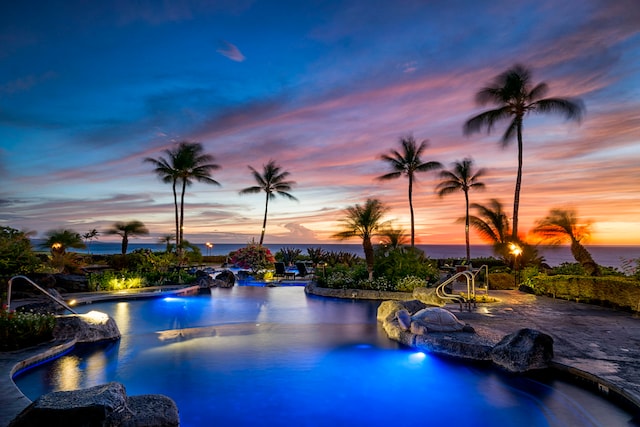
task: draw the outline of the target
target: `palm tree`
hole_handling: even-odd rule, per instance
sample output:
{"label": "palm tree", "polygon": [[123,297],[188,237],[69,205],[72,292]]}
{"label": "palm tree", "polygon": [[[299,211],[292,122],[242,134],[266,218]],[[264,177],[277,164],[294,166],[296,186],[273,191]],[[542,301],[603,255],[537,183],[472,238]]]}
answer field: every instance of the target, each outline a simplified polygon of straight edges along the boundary
{"label": "palm tree", "polygon": [[572,254],[576,260],[582,265],[586,273],[592,276],[600,276],[600,268],[586,248],[580,243],[591,235],[591,223],[580,224],[575,209],[567,209],[555,208],[550,210],[549,215],[542,219],[537,221],[535,228],[531,231],[539,236],[546,242],[555,245],[570,241]]}
{"label": "palm tree", "polygon": [[280,166],[276,164],[275,160],[271,160],[265,165],[263,165],[263,170],[262,174],[252,167],[248,166],[252,174],[258,185],[245,188],[239,192],[241,195],[246,194],[254,194],[263,191],[266,193],[265,209],[259,246],[263,244],[266,227],[269,199],[275,199],[277,194],[288,199],[298,201],[295,197],[289,193],[296,182],[286,180],[290,173],[286,171],[282,171]]}
{"label": "palm tree", "polygon": [[393,228],[392,226],[388,226],[381,229],[380,233],[381,240],[381,244],[390,249],[399,249],[403,247],[407,244],[407,237],[406,233],[404,229]]}
{"label": "palm tree", "polygon": [[502,204],[498,199],[491,199],[489,206],[474,203],[469,206],[476,210],[478,214],[469,216],[470,226],[475,229],[483,240],[489,243],[494,244],[508,243],[510,236],[510,228],[508,215],[504,212]]}
{"label": "palm tree", "polygon": [[547,83],[540,83],[532,87],[529,70],[521,65],[517,64],[496,77],[492,84],[480,90],[476,95],[476,102],[483,106],[489,103],[497,104],[497,108],[483,112],[467,120],[464,126],[464,131],[467,136],[486,127],[490,133],[495,123],[506,119],[511,121],[501,139],[502,146],[506,147],[516,135],[518,148],[518,165],[514,196],[513,221],[512,235],[513,239],[517,239],[518,233],[518,215],[520,192],[522,179],[523,147],[522,131],[524,116],[530,113],[558,113],[571,120],[580,121],[583,114],[584,108],[580,101],[560,98],[544,98],[548,90]]}
{"label": "palm tree", "polygon": [[53,254],[59,254],[64,255],[68,248],[82,249],[86,248],[86,244],[84,243],[80,234],[72,230],[64,229],[59,229],[55,230],[50,230],[45,233],[46,239],[40,245],[41,248],[50,249]]}
{"label": "palm tree", "polygon": [[168,253],[172,251],[173,245],[170,241],[175,240],[175,235],[171,234],[165,234],[159,238],[159,243],[167,245],[165,251]]}
{"label": "palm tree", "polygon": [[389,180],[398,178],[404,175],[408,177],[408,195],[410,211],[411,231],[411,247],[415,247],[415,236],[414,213],[412,200],[413,184],[416,179],[416,173],[429,171],[443,167],[439,162],[434,161],[424,162],[420,158],[427,146],[427,140],[423,141],[418,145],[412,134],[404,137],[400,138],[401,150],[392,150],[388,153],[380,156],[380,159],[386,162],[391,166],[392,172],[388,173],[377,178],[379,180]]}
{"label": "palm tree", "polygon": [[88,232],[83,234],[82,237],[85,241],[86,245],[88,241],[88,245],[87,245],[90,256],[91,254],[91,243],[93,239],[98,239],[99,232],[94,228]]}
{"label": "palm tree", "polygon": [[135,221],[123,222],[117,222],[113,224],[111,228],[105,231],[105,234],[112,235],[120,235],[122,238],[121,252],[123,256],[126,254],[128,246],[128,241],[129,237],[144,235],[148,235],[150,233],[146,227],[142,222],[134,220]]}
{"label": "palm tree", "polygon": [[451,171],[445,170],[440,172],[440,177],[444,180],[438,184],[436,189],[440,197],[459,191],[464,192],[465,200],[465,232],[467,265],[470,261],[469,210],[469,191],[473,189],[481,190],[485,188],[485,184],[478,179],[486,173],[486,169],[480,169],[474,172],[473,167],[473,160],[470,158],[466,158],[459,162],[457,161],[453,163],[453,167]]}
{"label": "palm tree", "polygon": [[373,277],[374,257],[373,246],[371,240],[374,235],[383,224],[381,220],[387,209],[378,199],[367,199],[366,203],[362,205],[357,204],[346,209],[345,216],[343,220],[343,231],[337,233],[331,236],[342,240],[354,237],[360,237],[363,241],[363,246],[368,273],[370,281]]}
{"label": "palm tree", "polygon": [[[515,268],[521,268],[529,264],[540,264],[543,260],[539,255],[536,247],[527,243],[520,239],[512,239],[508,216],[504,211],[501,202],[496,199],[491,199],[489,206],[473,203],[469,206],[477,211],[478,215],[471,215],[469,218],[471,228],[475,229],[483,240],[493,245],[494,252],[502,257],[505,262]],[[513,251],[514,247],[519,249],[517,253]],[[460,218],[459,222],[465,221],[465,218]]]}
{"label": "palm tree", "polygon": [[[187,186],[192,185],[194,179],[199,182],[203,182],[215,185],[221,185],[211,177],[211,172],[221,168],[218,164],[210,163],[216,160],[213,156],[203,153],[204,149],[201,143],[183,141],[171,149],[164,150],[167,158],[161,157],[157,159],[151,158],[145,158],[144,161],[151,163],[155,166],[154,172],[166,183],[171,183],[173,192],[175,213],[176,241],[177,247],[181,247],[183,240],[184,214],[184,198]],[[178,206],[177,188],[178,184],[181,184],[180,204]]]}

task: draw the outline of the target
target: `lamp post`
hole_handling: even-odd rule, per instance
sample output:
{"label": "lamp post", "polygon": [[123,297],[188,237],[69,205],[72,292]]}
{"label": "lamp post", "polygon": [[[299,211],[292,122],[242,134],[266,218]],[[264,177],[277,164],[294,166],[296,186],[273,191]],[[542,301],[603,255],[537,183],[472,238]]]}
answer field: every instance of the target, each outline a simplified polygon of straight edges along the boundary
{"label": "lamp post", "polygon": [[514,257],[514,267],[515,271],[514,280],[514,284],[517,288],[519,282],[518,278],[519,272],[518,257],[522,252],[522,248],[518,245],[514,243],[509,244],[510,252]]}
{"label": "lamp post", "polygon": [[207,256],[210,256],[211,254],[211,249],[213,248],[213,244],[210,242],[206,242],[205,244],[207,248]]}

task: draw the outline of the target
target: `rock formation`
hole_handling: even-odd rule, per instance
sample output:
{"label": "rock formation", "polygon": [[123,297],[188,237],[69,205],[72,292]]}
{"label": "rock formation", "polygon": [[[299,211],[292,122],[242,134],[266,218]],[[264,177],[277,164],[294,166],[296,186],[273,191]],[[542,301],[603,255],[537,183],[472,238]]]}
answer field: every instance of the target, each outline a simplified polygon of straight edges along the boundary
{"label": "rock formation", "polygon": [[511,372],[524,372],[530,370],[547,368],[553,357],[553,337],[536,330],[525,328],[506,336],[494,347],[491,354],[493,362],[497,365]]}
{"label": "rock formation", "polygon": [[111,317],[103,313],[95,311],[90,311],[89,313],[83,314],[76,314],[60,316],[56,317],[56,325],[53,332],[54,339],[61,340],[68,340],[75,339],[81,343],[96,342],[106,340],[114,340],[119,339],[121,335],[116,323]]}
{"label": "rock formation", "polygon": [[127,397],[124,385],[114,382],[81,390],[55,392],[43,395],[25,409],[10,423],[8,427],[20,427],[47,426],[51,427],[98,426],[121,427],[179,427],[179,419],[178,408],[170,398],[160,395],[152,395]]}
{"label": "rock formation", "polygon": [[553,341],[551,337],[538,331],[528,329],[524,329],[504,337],[498,344],[496,339],[480,335],[469,325],[459,321],[455,315],[447,310],[436,307],[429,307],[417,300],[409,301],[384,301],[379,306],[377,316],[389,338],[414,348],[439,354],[475,361],[491,361],[496,365],[511,372],[524,372],[548,367],[553,355]]}

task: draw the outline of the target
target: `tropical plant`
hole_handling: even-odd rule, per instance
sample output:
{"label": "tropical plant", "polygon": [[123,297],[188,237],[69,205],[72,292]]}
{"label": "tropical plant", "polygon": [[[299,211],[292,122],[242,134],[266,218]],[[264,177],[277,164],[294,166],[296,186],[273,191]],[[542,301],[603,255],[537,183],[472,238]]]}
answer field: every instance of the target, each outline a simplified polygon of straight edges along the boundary
{"label": "tropical plant", "polygon": [[65,254],[68,248],[81,249],[85,249],[86,246],[81,237],[80,234],[72,230],[64,229],[59,229],[55,230],[50,230],[45,233],[46,240],[40,244],[40,247],[44,249],[50,249],[52,254]]}
{"label": "tropical plant", "polygon": [[479,181],[480,177],[486,173],[486,169],[473,170],[473,160],[470,158],[466,158],[461,161],[454,162],[451,170],[445,170],[440,172],[440,178],[443,180],[437,186],[436,191],[440,197],[459,191],[463,191],[465,198],[465,231],[466,253],[467,264],[470,262],[470,235],[469,230],[470,226],[469,217],[469,191],[473,189],[481,190],[485,188],[485,184]]}
{"label": "tropical plant", "polygon": [[374,263],[374,251],[371,239],[375,234],[383,225],[382,218],[388,209],[378,199],[367,199],[364,205],[357,204],[346,209],[345,213],[345,217],[342,221],[343,225],[343,230],[333,235],[333,237],[342,240],[357,237],[362,238],[365,257],[369,279],[373,279]]}
{"label": "tropical plant", "polygon": [[593,276],[600,276],[600,269],[597,263],[593,259],[591,255],[581,242],[589,237],[591,233],[591,222],[582,223],[578,220],[576,211],[572,209],[553,208],[545,218],[538,220],[532,232],[542,238],[545,243],[556,245],[569,241],[571,245],[571,252],[574,257],[582,266],[587,274]]}
{"label": "tropical plant", "polygon": [[482,106],[492,102],[497,108],[483,112],[467,120],[464,126],[464,134],[469,135],[485,128],[490,132],[497,121],[510,120],[509,124],[501,140],[502,147],[506,147],[516,135],[518,147],[518,164],[514,196],[512,237],[515,241],[518,237],[518,214],[521,184],[522,180],[523,146],[522,130],[524,116],[531,113],[560,113],[567,119],[580,121],[584,110],[582,103],[578,100],[572,100],[561,98],[544,98],[549,89],[546,83],[540,83],[534,86],[530,80],[530,71],[522,65],[517,64],[495,78],[492,84],[480,90],[476,95],[476,102]]}
{"label": "tropical plant", "polygon": [[275,160],[271,160],[265,165],[263,165],[263,172],[261,173],[252,167],[248,166],[252,174],[258,185],[245,188],[239,192],[241,195],[246,194],[254,194],[264,191],[266,196],[264,216],[259,244],[263,244],[266,227],[269,201],[279,195],[293,201],[298,201],[295,197],[289,193],[296,182],[286,180],[290,174],[288,171],[282,171],[280,166],[276,164]]}
{"label": "tropical plant", "polygon": [[420,277],[424,286],[429,282],[435,283],[440,275],[435,262],[429,259],[425,256],[424,252],[417,248],[406,247],[397,247],[393,248],[380,245],[375,251],[375,263],[374,272],[376,277],[384,277],[392,283],[396,284],[396,290],[401,290],[406,291],[406,289],[399,289],[397,286],[405,277],[414,276]]}
{"label": "tropical plant", "polygon": [[[164,183],[170,183],[172,187],[175,212],[176,242],[177,248],[181,247],[183,241],[184,215],[184,198],[187,186],[191,186],[194,180],[215,185],[221,185],[211,177],[211,172],[220,168],[219,164],[211,163],[216,160],[212,155],[206,154],[201,143],[184,141],[172,148],[164,151],[167,158],[161,157],[157,159],[145,157],[144,161],[151,163],[155,166],[154,172],[159,176]],[[177,185],[181,185],[180,202],[178,205]]]}
{"label": "tropical plant", "polygon": [[251,270],[253,274],[273,267],[273,263],[276,261],[269,249],[252,241],[246,246],[230,253],[231,262],[235,265],[242,268]]}
{"label": "tropical plant", "polygon": [[396,228],[389,226],[382,227],[379,233],[381,239],[380,241],[380,245],[386,248],[391,249],[396,249],[404,247],[407,243],[407,238],[405,230]]}
{"label": "tropical plant", "polygon": [[165,234],[158,239],[159,243],[164,244],[166,245],[165,252],[169,253],[170,251],[171,253],[174,247],[174,244],[170,243],[175,239],[175,235],[173,234]]}
{"label": "tropical plant", "polygon": [[[519,238],[514,240],[511,236],[508,216],[504,211],[501,202],[496,199],[491,199],[489,206],[473,203],[469,206],[477,211],[478,215],[470,215],[469,219],[471,228],[474,228],[479,235],[484,241],[493,245],[494,253],[502,257],[505,262],[514,268],[519,268],[531,264],[538,264],[542,262],[536,247],[525,242]],[[465,221],[465,218],[459,218],[459,222]],[[517,253],[512,248],[518,248]]]}
{"label": "tropical plant", "polygon": [[105,231],[105,234],[112,235],[118,235],[122,237],[121,251],[122,255],[126,254],[128,246],[129,237],[145,235],[149,235],[149,232],[145,225],[142,222],[135,220],[127,222],[117,222],[113,224],[111,228]]}
{"label": "tropical plant", "polygon": [[321,247],[315,248],[310,247],[306,249],[307,253],[307,254],[313,265],[317,265],[321,262],[325,262],[327,258],[328,253]]}
{"label": "tropical plant", "polygon": [[51,314],[43,314],[28,312],[22,312],[8,311],[4,309],[0,309],[0,351],[10,351],[35,345],[50,340],[56,324],[55,316]]}
{"label": "tropical plant", "polygon": [[0,226],[0,276],[8,276],[16,274],[23,274],[37,270],[41,263],[32,250],[28,232],[21,231],[8,227]]}
{"label": "tropical plant", "polygon": [[89,254],[91,254],[91,244],[92,240],[96,240],[98,239],[99,231],[94,228],[88,232],[83,234],[82,237],[85,241],[85,243],[87,246]]}
{"label": "tropical plant", "polygon": [[[486,242],[494,245],[499,244],[508,244],[510,231],[509,219],[503,208],[502,203],[496,199],[491,199],[489,206],[474,203],[469,206],[477,211],[477,215],[469,215],[470,226],[476,230],[481,238]],[[466,218],[459,219],[466,221]]]}
{"label": "tropical plant", "polygon": [[424,172],[441,168],[443,166],[438,162],[434,161],[424,162],[420,157],[427,148],[427,140],[423,141],[418,145],[412,134],[399,139],[401,147],[400,151],[393,149],[388,153],[380,156],[380,159],[387,162],[393,171],[377,178],[379,180],[389,180],[398,178],[404,175],[408,178],[408,197],[410,210],[411,232],[411,247],[415,247],[415,227],[414,212],[412,198],[414,181],[416,181],[418,172]]}
{"label": "tropical plant", "polygon": [[283,262],[286,265],[292,265],[301,254],[303,250],[296,248],[281,248],[275,255],[276,260]]}

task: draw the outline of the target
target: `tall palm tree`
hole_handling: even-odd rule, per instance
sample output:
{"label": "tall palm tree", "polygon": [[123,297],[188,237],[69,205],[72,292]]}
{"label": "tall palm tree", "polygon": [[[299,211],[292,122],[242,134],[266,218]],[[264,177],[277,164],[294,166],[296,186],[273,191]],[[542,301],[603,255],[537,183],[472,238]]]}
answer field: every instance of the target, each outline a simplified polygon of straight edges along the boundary
{"label": "tall palm tree", "polygon": [[149,231],[143,223],[139,221],[134,220],[127,222],[117,222],[113,224],[111,228],[105,231],[105,234],[114,235],[120,235],[122,238],[121,250],[122,256],[126,254],[128,246],[128,241],[129,237],[145,235],[149,235]]}
{"label": "tall palm tree", "polygon": [[473,160],[470,158],[466,158],[461,161],[454,162],[451,170],[445,170],[440,172],[440,177],[444,180],[439,183],[436,189],[440,197],[459,191],[463,191],[465,198],[465,229],[466,251],[467,265],[470,261],[469,204],[469,191],[473,189],[481,190],[485,188],[485,184],[479,181],[480,177],[486,174],[486,169],[473,170]]}
{"label": "tall palm tree", "polygon": [[64,229],[57,229],[55,230],[50,230],[45,233],[46,240],[40,244],[40,247],[51,250],[52,253],[64,255],[68,248],[82,249],[86,248],[86,244],[84,243],[80,234],[72,230]]}
{"label": "tall palm tree", "polygon": [[362,205],[357,204],[346,209],[345,216],[343,220],[343,230],[331,236],[342,240],[354,237],[360,237],[363,241],[363,246],[369,279],[373,279],[374,255],[373,246],[371,240],[375,233],[383,226],[382,217],[386,213],[387,209],[378,199],[367,199],[366,203]]}
{"label": "tall palm tree", "polygon": [[512,238],[517,240],[518,232],[518,214],[521,184],[522,180],[523,148],[522,130],[524,116],[531,113],[560,113],[568,120],[580,121],[584,111],[583,104],[578,100],[572,100],[561,98],[544,98],[549,89],[545,82],[533,86],[530,77],[530,71],[522,65],[517,64],[495,78],[492,84],[480,90],[476,95],[476,102],[482,106],[492,102],[497,108],[483,112],[467,120],[463,127],[466,135],[474,133],[486,128],[489,133],[497,121],[510,120],[509,124],[501,140],[502,147],[506,147],[516,135],[518,147],[518,165],[514,197]]}
{"label": "tall palm tree", "polygon": [[[166,183],[171,183],[173,192],[175,213],[176,241],[177,247],[181,247],[183,240],[184,216],[184,199],[186,188],[192,184],[194,180],[215,185],[221,185],[211,177],[211,172],[220,168],[219,164],[211,163],[216,160],[212,155],[204,153],[204,149],[201,143],[184,141],[171,149],[163,150],[167,158],[161,157],[157,159],[145,157],[144,161],[151,163],[155,166],[154,172]],[[177,189],[179,184],[181,188],[180,203],[178,205]]]}
{"label": "tall palm tree", "polygon": [[401,151],[392,149],[389,153],[381,155],[380,159],[387,162],[393,171],[377,178],[379,180],[389,180],[398,178],[404,175],[408,178],[408,195],[410,211],[411,231],[411,247],[415,247],[415,236],[414,213],[412,200],[413,184],[416,179],[417,172],[424,172],[441,168],[441,164],[435,161],[423,162],[420,157],[427,147],[427,141],[422,141],[418,146],[415,138],[411,135],[400,138],[399,142],[401,146]]}
{"label": "tall palm tree", "polygon": [[286,180],[290,174],[288,171],[282,171],[280,166],[276,164],[275,160],[271,160],[264,166],[262,174],[252,167],[248,166],[251,172],[258,185],[245,188],[239,192],[241,195],[246,194],[254,194],[264,191],[266,194],[265,209],[259,246],[263,244],[266,227],[269,201],[278,195],[295,201],[299,200],[289,193],[296,182]]}
{"label": "tall palm tree", "polygon": [[591,222],[580,224],[575,209],[567,209],[555,208],[550,210],[549,215],[542,219],[537,221],[533,233],[541,237],[546,242],[552,244],[560,244],[570,240],[572,256],[582,265],[586,273],[592,276],[600,276],[600,269],[597,263],[593,259],[591,255],[581,242],[589,237],[591,233]]}

